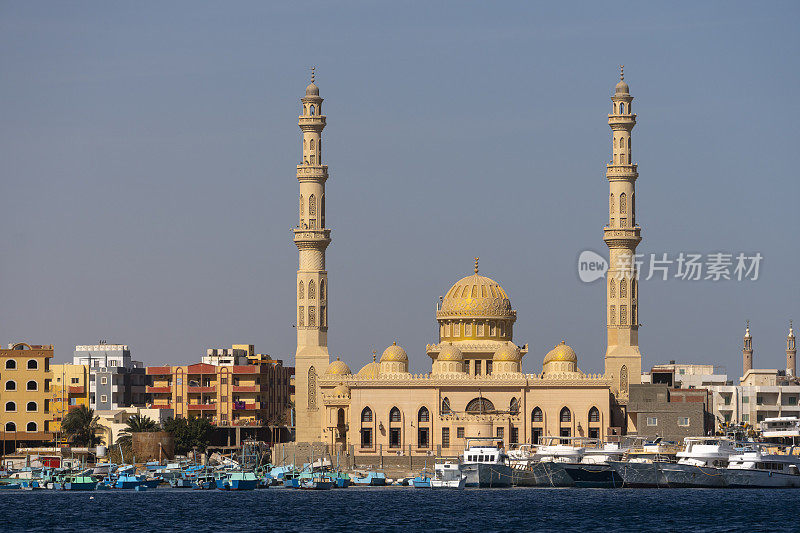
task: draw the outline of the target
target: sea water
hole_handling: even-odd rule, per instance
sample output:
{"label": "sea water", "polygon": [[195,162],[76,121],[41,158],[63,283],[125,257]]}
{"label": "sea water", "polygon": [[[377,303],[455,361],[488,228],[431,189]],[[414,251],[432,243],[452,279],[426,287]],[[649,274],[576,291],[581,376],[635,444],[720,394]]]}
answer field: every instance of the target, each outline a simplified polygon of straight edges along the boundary
{"label": "sea water", "polygon": [[800,490],[652,489],[563,489],[541,488],[439,490],[391,487],[334,489],[329,491],[301,491],[273,487],[265,490],[240,492],[204,491],[161,488],[145,492],[125,491],[75,492],[55,491],[0,491],[0,532],[23,531],[156,531],[163,532],[184,531],[196,533],[211,531],[343,531],[352,532],[395,531],[411,532],[422,531],[511,531],[582,532],[586,531],[699,532],[800,532]]}

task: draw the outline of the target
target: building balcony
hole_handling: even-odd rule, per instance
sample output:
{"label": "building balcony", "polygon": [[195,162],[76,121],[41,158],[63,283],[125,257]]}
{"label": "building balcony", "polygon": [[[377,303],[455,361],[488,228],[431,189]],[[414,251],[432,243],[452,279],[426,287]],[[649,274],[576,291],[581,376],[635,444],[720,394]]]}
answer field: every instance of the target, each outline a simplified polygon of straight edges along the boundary
{"label": "building balcony", "polygon": [[259,365],[240,365],[238,366],[233,366],[232,368],[234,374],[258,374],[260,370]]}
{"label": "building balcony", "polygon": [[69,386],[69,394],[84,394],[85,392],[85,387],[83,386]]}
{"label": "building balcony", "polygon": [[149,404],[148,407],[150,409],[172,409],[172,405],[170,404]]}
{"label": "building balcony", "polygon": [[212,393],[216,392],[216,386],[188,386],[188,393]]}
{"label": "building balcony", "polygon": [[256,393],[261,392],[261,385],[233,385],[233,393],[245,393],[249,392],[252,393]]}
{"label": "building balcony", "polygon": [[189,410],[216,410],[216,405],[214,404],[189,404],[188,407]]}
{"label": "building balcony", "polygon": [[153,367],[146,367],[146,375],[171,375],[173,369],[169,366],[155,366]]}
{"label": "building balcony", "polygon": [[257,410],[261,409],[261,403],[257,402],[253,403],[239,402],[233,402],[233,410]]}
{"label": "building balcony", "polygon": [[146,393],[163,394],[171,394],[172,390],[170,386],[146,386]]}

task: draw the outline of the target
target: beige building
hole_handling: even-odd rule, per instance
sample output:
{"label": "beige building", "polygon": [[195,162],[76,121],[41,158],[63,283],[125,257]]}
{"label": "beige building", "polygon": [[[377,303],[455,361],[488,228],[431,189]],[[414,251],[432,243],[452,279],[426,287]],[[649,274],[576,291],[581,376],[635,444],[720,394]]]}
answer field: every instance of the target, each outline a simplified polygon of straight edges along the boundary
{"label": "beige building", "polygon": [[50,362],[53,356],[53,345],[32,345],[24,343],[10,344],[8,349],[0,349],[0,422],[0,435],[2,439],[4,452],[12,450],[21,445],[36,445],[52,440],[52,435],[46,430],[50,419],[50,389],[52,377]]}
{"label": "beige building", "polygon": [[321,133],[327,122],[321,108],[322,100],[313,79],[301,101],[302,163],[296,167],[299,184],[299,221],[293,237],[300,254],[297,275],[296,432],[298,442],[320,442],[354,449],[357,454],[395,453],[404,454],[457,453],[470,437],[497,437],[509,444],[537,441],[541,435],[604,437],[624,430],[629,385],[641,382],[641,356],[638,346],[638,284],[631,259],[641,238],[635,219],[635,181],[638,175],[631,154],[631,131],[635,123],[628,86],[621,78],[615,89],[609,123],[613,132],[612,160],[606,167],[610,190],[609,219],[604,238],[610,250],[606,318],[608,339],[604,375],[588,375],[579,370],[577,353],[563,341],[547,353],[540,369],[528,374],[522,368],[530,347],[514,343],[515,310],[505,289],[493,279],[479,274],[477,257],[473,274],[456,281],[446,293],[436,311],[438,341],[425,347],[432,364],[429,371],[412,374],[405,350],[394,343],[355,373],[339,358],[331,362],[327,344],[328,283],[324,252],[331,241],[325,222],[325,186],[328,176],[327,166],[322,164]]}
{"label": "beige building", "polygon": [[58,438],[63,440],[64,436],[59,434],[61,429],[61,423],[69,411],[82,405],[90,408],[89,393],[89,379],[90,371],[88,365],[60,364],[55,364],[50,366],[52,371],[52,382],[49,395],[50,401],[50,411],[51,417],[48,430],[56,434]]}

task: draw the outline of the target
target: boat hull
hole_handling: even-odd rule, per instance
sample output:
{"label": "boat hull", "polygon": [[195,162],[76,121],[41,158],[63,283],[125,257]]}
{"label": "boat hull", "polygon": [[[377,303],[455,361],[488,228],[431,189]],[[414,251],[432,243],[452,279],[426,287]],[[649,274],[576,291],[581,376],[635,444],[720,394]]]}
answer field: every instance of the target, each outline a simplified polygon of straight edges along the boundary
{"label": "boat hull", "polygon": [[621,477],[610,465],[604,464],[587,464],[578,463],[574,464],[564,464],[563,467],[568,476],[572,479],[575,487],[586,488],[614,488],[621,487],[623,482]]}
{"label": "boat hull", "polygon": [[729,468],[724,470],[724,486],[731,488],[796,488],[800,487],[800,475],[760,470],[732,469]]}
{"label": "boat hull", "polygon": [[223,490],[255,490],[259,480],[226,480],[221,479],[216,482],[218,489]]}
{"label": "boat hull", "polygon": [[515,486],[528,486],[567,487],[574,486],[573,480],[566,472],[562,463],[552,462],[538,462],[523,466],[517,467],[512,469],[512,484]]}
{"label": "boat hull", "polygon": [[664,488],[668,486],[665,478],[660,467],[661,463],[656,461],[651,463],[618,461],[610,461],[609,465],[622,480],[622,486],[630,488]]}
{"label": "boat hull", "polygon": [[98,483],[94,482],[90,483],[68,482],[63,484],[63,490],[82,491],[92,491],[96,490]]}
{"label": "boat hull", "polygon": [[459,480],[442,480],[434,479],[430,480],[430,488],[437,489],[461,489],[465,488],[466,484],[466,477],[462,476]]}
{"label": "boat hull", "polygon": [[466,487],[482,487],[486,488],[503,487],[510,487],[512,484],[513,472],[510,466],[502,464],[476,463],[469,463],[461,466],[461,472],[466,476]]}
{"label": "boat hull", "polygon": [[724,486],[724,469],[715,467],[696,466],[685,464],[663,464],[661,469],[668,487],[673,488],[720,488]]}

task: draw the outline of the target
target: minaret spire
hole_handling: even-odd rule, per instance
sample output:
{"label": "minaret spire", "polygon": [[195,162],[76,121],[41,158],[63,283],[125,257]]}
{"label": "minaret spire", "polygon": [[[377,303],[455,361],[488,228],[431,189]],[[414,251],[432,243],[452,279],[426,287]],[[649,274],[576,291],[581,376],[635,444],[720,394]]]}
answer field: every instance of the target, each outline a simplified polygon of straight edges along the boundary
{"label": "minaret spire", "polygon": [[638,313],[638,275],[635,259],[636,248],[641,240],[640,227],[636,224],[635,183],[638,177],[637,165],[632,163],[631,137],[637,119],[631,108],[633,98],[629,92],[629,86],[624,80],[624,65],[620,65],[620,79],[615,88],[615,93],[612,97],[612,113],[608,115],[608,123],[612,130],[612,154],[606,173],[609,184],[609,220],[604,229],[604,240],[609,249],[609,267],[607,273],[607,349],[605,359],[606,373],[613,376],[617,399],[624,402],[628,394],[628,386],[632,383],[640,383],[641,359],[638,343],[639,318]]}
{"label": "minaret spire", "polygon": [[478,274],[479,270],[479,258],[477,257],[475,257],[475,261],[474,272],[476,274]]}
{"label": "minaret spire", "polygon": [[295,366],[296,382],[296,438],[298,442],[316,442],[322,440],[321,392],[316,377],[324,373],[330,363],[327,342],[328,320],[328,278],[326,269],[325,252],[331,240],[325,217],[325,185],[328,178],[328,167],[322,164],[321,134],[326,125],[326,117],[322,112],[322,100],[315,82],[315,67],[311,67],[311,83],[306,87],[305,94],[301,99],[301,114],[297,123],[302,131],[302,162],[297,167],[297,179],[299,183],[299,221],[294,230],[294,241],[299,253],[299,263],[296,282],[297,305],[296,312],[297,345]]}
{"label": "minaret spire", "polygon": [[787,376],[795,377],[797,376],[796,371],[796,341],[794,333],[792,319],[789,322],[789,329],[787,337],[786,350],[786,372]]}
{"label": "minaret spire", "polygon": [[746,330],[743,339],[743,376],[750,370],[752,369],[753,361],[753,357],[752,338],[749,325],[749,319],[746,322]]}

